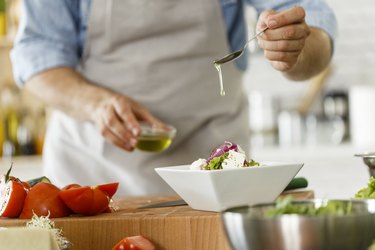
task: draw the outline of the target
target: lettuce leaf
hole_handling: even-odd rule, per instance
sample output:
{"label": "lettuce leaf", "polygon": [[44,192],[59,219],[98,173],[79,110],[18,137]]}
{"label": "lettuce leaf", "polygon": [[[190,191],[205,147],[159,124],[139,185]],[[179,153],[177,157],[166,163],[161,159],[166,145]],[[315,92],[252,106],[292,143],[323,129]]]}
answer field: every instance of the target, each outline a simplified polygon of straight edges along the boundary
{"label": "lettuce leaf", "polygon": [[266,217],[274,217],[285,214],[294,214],[310,216],[331,215],[344,215],[352,213],[352,207],[351,202],[347,203],[340,201],[330,201],[325,205],[316,208],[313,203],[309,204],[303,204],[305,203],[297,204],[292,204],[292,196],[287,196],[284,198],[279,198],[276,202],[275,208],[268,209],[265,213]]}
{"label": "lettuce leaf", "polygon": [[355,198],[368,199],[368,198],[373,199],[375,198],[375,178],[371,176],[369,180],[368,186],[359,190],[355,195]]}
{"label": "lettuce leaf", "polygon": [[204,168],[204,170],[212,170],[223,169],[222,166],[222,162],[227,158],[228,154],[229,153],[225,153],[217,157],[212,158]]}

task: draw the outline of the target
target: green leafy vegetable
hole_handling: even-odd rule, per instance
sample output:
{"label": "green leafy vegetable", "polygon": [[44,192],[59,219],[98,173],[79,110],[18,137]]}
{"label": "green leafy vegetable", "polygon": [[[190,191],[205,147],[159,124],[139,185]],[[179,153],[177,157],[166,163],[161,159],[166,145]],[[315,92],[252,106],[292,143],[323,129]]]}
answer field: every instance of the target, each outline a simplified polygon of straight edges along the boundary
{"label": "green leafy vegetable", "polygon": [[225,153],[220,156],[216,157],[215,157],[209,161],[208,165],[204,167],[204,170],[212,170],[223,169],[222,166],[222,162],[227,158],[228,154],[229,153]]}
{"label": "green leafy vegetable", "polygon": [[373,199],[375,198],[375,178],[371,176],[369,180],[368,186],[359,190],[355,195],[355,198],[368,199],[368,198]]}
{"label": "green leafy vegetable", "polygon": [[[229,153],[227,152],[217,157],[212,158],[205,167],[202,168],[205,170],[214,170],[223,169],[222,164],[224,160],[228,158]],[[249,160],[251,161],[245,161],[243,167],[248,167],[259,166],[261,165],[257,162],[253,160]]]}
{"label": "green leafy vegetable", "polygon": [[347,203],[339,201],[330,201],[325,205],[316,208],[313,203],[309,204],[304,203],[298,204],[292,204],[292,196],[288,196],[284,198],[279,198],[276,202],[276,206],[266,211],[266,217],[274,217],[285,214],[295,214],[311,216],[326,215],[343,215],[350,214],[352,210],[351,202]]}
{"label": "green leafy vegetable", "polygon": [[252,159],[250,161],[246,161],[245,163],[245,167],[260,166],[259,162],[255,161]]}

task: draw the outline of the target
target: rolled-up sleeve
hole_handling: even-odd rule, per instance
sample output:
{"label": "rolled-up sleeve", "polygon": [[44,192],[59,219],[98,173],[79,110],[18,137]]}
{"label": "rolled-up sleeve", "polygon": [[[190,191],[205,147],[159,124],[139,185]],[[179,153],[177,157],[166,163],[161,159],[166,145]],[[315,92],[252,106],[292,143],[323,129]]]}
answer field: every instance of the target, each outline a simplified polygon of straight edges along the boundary
{"label": "rolled-up sleeve", "polygon": [[310,26],[319,28],[325,31],[330,37],[334,41],[337,35],[337,21],[335,15],[333,11],[324,0],[289,0],[285,1],[275,0],[270,1],[258,0],[247,0],[257,11],[259,13],[263,11],[268,9],[272,9],[277,11],[281,11],[296,6],[301,6],[305,9],[306,15],[306,23]]}
{"label": "rolled-up sleeve", "polygon": [[23,2],[23,13],[14,46],[11,52],[11,58],[13,67],[13,71],[16,82],[21,85],[32,76],[48,69],[63,66],[75,68],[78,64],[79,60],[79,45],[78,22],[76,17],[77,7],[74,3],[79,1],[63,0],[28,0]]}

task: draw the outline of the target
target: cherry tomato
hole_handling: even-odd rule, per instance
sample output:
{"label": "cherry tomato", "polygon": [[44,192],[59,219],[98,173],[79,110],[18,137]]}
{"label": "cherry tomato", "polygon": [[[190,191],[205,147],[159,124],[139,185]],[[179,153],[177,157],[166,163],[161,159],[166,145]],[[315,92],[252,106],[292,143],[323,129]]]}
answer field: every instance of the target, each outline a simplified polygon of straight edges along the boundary
{"label": "cherry tomato", "polygon": [[7,217],[18,217],[22,211],[27,192],[22,182],[16,181],[17,180],[8,179],[3,175],[0,182],[0,216]]}
{"label": "cherry tomato", "polygon": [[154,250],[156,249],[154,245],[150,240],[145,237],[141,235],[136,235],[138,236],[134,236],[126,237],[117,243],[112,249],[113,250]]}
{"label": "cherry tomato", "polygon": [[61,191],[59,195],[64,202],[73,212],[84,215],[95,215],[104,212],[108,212],[108,207],[110,200],[111,196],[116,192],[118,186],[118,182],[114,184],[107,184],[96,186],[91,187],[87,186],[66,189]]}
{"label": "cherry tomato", "polygon": [[59,196],[60,189],[54,185],[50,183],[40,182],[33,186],[27,194],[24,205],[23,209],[19,217],[23,219],[30,219],[34,213],[38,216],[48,216],[48,214],[50,218],[56,218],[68,216],[70,212],[69,208],[66,206]]}

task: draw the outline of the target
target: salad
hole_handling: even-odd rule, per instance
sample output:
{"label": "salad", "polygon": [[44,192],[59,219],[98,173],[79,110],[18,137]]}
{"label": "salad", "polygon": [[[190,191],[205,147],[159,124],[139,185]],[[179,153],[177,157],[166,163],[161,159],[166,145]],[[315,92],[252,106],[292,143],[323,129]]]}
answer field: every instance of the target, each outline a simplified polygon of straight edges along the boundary
{"label": "salad", "polygon": [[375,197],[375,178],[371,176],[367,187],[361,189],[355,194],[355,198],[366,199],[374,199]]}
{"label": "salad", "polygon": [[285,198],[281,198],[277,199],[275,207],[268,209],[265,213],[266,217],[272,218],[280,215],[289,214],[294,214],[310,216],[330,215],[334,215],[338,216],[350,214],[352,213],[352,206],[351,202],[346,203],[341,201],[329,201],[325,204],[319,207],[315,207],[314,204],[296,203],[292,203],[292,196],[286,196]]}
{"label": "salad", "polygon": [[213,149],[210,155],[206,160],[201,158],[193,162],[190,166],[190,170],[210,170],[229,169],[245,167],[259,166],[259,163],[251,159],[247,160],[245,153],[239,145],[231,142],[225,142],[218,146]]}

